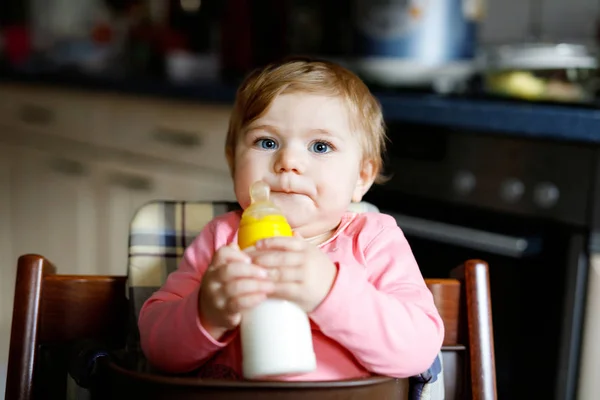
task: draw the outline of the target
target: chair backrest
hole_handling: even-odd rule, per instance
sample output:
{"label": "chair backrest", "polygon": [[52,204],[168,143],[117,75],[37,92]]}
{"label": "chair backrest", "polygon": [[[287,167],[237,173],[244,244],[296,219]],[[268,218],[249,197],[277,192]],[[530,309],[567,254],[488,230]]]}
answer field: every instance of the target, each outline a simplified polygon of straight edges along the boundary
{"label": "chair backrest", "polygon": [[40,255],[24,255],[18,259],[11,332],[6,392],[6,400],[17,400],[65,398],[67,390],[67,374],[71,344],[78,340],[93,339],[100,341],[109,348],[120,349],[125,345],[127,322],[129,312],[125,295],[126,277],[56,275],[56,268],[48,261]]}
{"label": "chair backrest", "polygon": [[170,273],[176,270],[184,251],[210,220],[219,215],[238,208],[237,204],[221,202],[204,203],[193,202],[154,201],[143,206],[137,211],[130,224],[128,268],[128,296],[132,304],[134,318],[137,322],[141,308],[150,295],[160,288]]}

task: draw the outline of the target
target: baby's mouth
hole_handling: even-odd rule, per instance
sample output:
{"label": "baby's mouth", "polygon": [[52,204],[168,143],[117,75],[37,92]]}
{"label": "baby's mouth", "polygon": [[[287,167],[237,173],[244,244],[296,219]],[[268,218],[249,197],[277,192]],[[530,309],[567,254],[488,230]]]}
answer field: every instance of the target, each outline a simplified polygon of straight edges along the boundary
{"label": "baby's mouth", "polygon": [[275,191],[277,192],[272,192],[272,196],[275,200],[280,199],[284,201],[288,201],[292,200],[299,199],[302,197],[306,197],[306,195],[302,193],[295,192],[279,191]]}
{"label": "baby's mouth", "polygon": [[304,195],[301,193],[299,193],[291,191],[274,191],[273,190],[272,195],[285,197],[299,195]]}

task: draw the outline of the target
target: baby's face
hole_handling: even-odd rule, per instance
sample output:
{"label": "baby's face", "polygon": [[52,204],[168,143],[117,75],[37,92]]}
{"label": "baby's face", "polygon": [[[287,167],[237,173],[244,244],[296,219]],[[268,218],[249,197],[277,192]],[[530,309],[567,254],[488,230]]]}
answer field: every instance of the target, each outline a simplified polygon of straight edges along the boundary
{"label": "baby's face", "polygon": [[305,237],[311,237],[335,228],[352,199],[358,201],[370,186],[374,178],[369,163],[362,163],[362,150],[356,134],[352,132],[347,110],[341,99],[306,93],[293,93],[278,96],[264,115],[249,126],[245,133],[240,136],[236,145],[234,182],[237,199],[244,209],[250,204],[249,189],[252,183],[258,180],[265,180],[272,188],[272,200],[283,210],[293,229]]}

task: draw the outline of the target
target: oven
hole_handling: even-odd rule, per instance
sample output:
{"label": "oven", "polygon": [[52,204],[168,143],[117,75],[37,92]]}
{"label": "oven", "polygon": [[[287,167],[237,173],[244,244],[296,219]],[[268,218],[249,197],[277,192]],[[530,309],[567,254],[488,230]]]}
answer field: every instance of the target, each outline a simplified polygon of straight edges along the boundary
{"label": "oven", "polygon": [[573,399],[577,386],[582,330],[585,308],[597,156],[595,148],[579,145],[463,131],[430,126],[388,123],[388,131],[391,141],[385,168],[391,179],[384,185],[373,188],[364,198],[395,218],[408,239],[424,277],[447,277],[450,270],[467,259],[478,258],[489,262],[498,394],[500,399]]}

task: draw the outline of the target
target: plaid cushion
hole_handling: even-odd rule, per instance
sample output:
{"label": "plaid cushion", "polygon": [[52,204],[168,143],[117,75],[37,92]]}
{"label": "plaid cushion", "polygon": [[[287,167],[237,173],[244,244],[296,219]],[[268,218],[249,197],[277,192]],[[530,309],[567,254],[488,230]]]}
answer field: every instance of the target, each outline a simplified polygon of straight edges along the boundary
{"label": "plaid cushion", "polygon": [[[142,206],[131,221],[129,239],[128,280],[128,295],[132,309],[132,318],[128,343],[128,351],[136,356],[138,370],[147,371],[152,370],[145,361],[139,345],[139,332],[137,328],[137,322],[141,308],[146,300],[161,287],[170,273],[176,270],[185,250],[210,220],[219,215],[240,208],[237,203],[215,202],[209,203],[191,202],[155,201]],[[443,399],[443,378],[441,366],[441,356],[438,356],[431,368],[424,373],[411,378],[410,400]],[[379,211],[374,205],[363,202],[350,204],[349,210],[356,212]],[[434,394],[441,393],[441,397]]]}
{"label": "plaid cushion", "polygon": [[216,216],[238,208],[236,203],[200,203],[190,202],[156,201],[147,204],[139,209],[131,222],[129,240],[128,281],[128,295],[133,307],[136,322],[142,306],[152,293],[160,288],[170,273],[176,270],[185,250],[200,232],[206,224]]}

